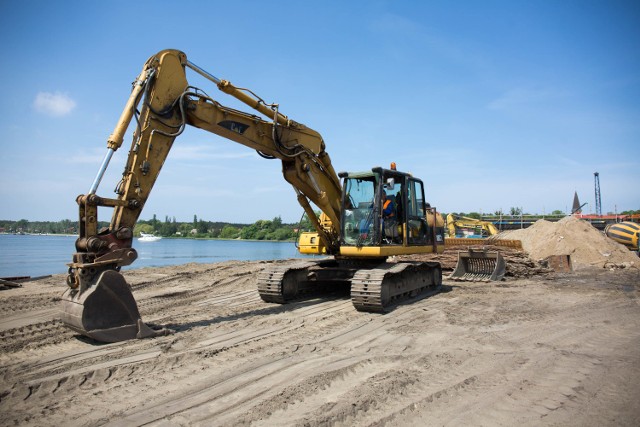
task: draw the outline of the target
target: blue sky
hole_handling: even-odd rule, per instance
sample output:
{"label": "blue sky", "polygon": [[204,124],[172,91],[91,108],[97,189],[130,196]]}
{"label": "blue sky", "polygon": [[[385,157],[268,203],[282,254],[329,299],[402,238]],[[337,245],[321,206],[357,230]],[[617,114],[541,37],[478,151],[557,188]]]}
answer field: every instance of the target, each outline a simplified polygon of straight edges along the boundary
{"label": "blue sky", "polygon": [[[399,168],[424,179],[429,202],[443,212],[491,212],[519,207],[532,214],[570,209],[576,190],[588,213],[595,210],[593,172],[599,172],[604,213],[640,208],[640,1],[272,1],[58,1],[1,1],[0,28],[4,57],[0,75],[0,130],[0,219],[60,220],[77,218],[76,195],[87,192],[106,151],[106,141],[121,113],[132,82],[149,56],[167,47],[183,50],[191,61],[215,75],[252,90],[268,102],[278,102],[282,113],[322,133],[336,170],[359,171],[396,162]],[[279,161],[264,160],[250,149],[196,129],[190,129],[177,140],[140,218],[171,216],[182,222],[194,218],[247,223],[280,215],[285,222],[296,222],[302,213],[291,187],[282,179]],[[110,198],[121,173],[130,143],[129,137],[114,158],[97,194]],[[239,107],[210,83],[191,72],[190,83],[200,87],[223,104]],[[99,219],[109,220],[108,210]]]}

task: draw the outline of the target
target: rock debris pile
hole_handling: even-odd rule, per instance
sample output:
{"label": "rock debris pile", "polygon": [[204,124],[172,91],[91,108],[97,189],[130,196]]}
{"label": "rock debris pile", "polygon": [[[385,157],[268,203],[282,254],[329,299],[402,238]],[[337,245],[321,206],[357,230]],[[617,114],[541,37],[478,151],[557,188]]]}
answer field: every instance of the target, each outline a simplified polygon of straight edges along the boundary
{"label": "rock debris pile", "polygon": [[495,238],[520,240],[524,249],[533,260],[541,260],[551,256],[560,255],[570,255],[572,263],[574,269],[597,267],[610,269],[631,268],[640,268],[640,261],[637,256],[622,245],[610,239],[587,222],[572,216],[568,216],[557,222],[539,220],[530,227],[525,229],[506,231],[500,234]]}

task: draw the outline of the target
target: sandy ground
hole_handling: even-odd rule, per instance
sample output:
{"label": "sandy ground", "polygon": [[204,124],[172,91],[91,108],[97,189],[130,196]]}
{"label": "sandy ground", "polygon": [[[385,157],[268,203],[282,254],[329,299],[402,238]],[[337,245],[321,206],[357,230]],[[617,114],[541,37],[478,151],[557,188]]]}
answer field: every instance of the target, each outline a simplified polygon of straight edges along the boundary
{"label": "sandy ground", "polygon": [[355,312],[347,295],[335,295],[282,305],[262,303],[256,291],[256,276],[267,262],[228,262],[215,264],[131,270],[125,273],[146,322],[168,326],[177,331],[171,336],[113,344],[98,344],[68,331],[58,319],[59,297],[65,289],[64,276],[55,276],[0,292],[0,425],[88,425],[325,426],[523,425],[640,426],[640,275],[637,270],[588,269],[568,274],[539,274],[525,278],[510,277],[500,283],[461,283],[445,280],[444,292],[404,302],[385,315]]}

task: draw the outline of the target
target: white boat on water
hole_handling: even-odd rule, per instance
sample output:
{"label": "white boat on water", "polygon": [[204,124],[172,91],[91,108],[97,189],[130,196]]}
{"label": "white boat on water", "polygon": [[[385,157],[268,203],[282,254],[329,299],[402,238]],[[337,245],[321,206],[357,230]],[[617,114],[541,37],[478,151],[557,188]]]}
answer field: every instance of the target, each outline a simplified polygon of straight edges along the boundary
{"label": "white boat on water", "polygon": [[161,238],[160,236],[156,236],[152,234],[150,234],[142,233],[141,231],[140,236],[142,236],[138,238],[138,241],[141,242],[154,242],[160,240]]}

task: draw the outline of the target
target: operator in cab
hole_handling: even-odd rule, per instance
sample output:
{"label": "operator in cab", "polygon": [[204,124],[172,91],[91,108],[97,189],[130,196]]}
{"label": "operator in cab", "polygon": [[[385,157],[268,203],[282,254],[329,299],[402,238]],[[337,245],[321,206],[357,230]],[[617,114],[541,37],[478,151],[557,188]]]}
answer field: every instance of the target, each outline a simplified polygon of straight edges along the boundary
{"label": "operator in cab", "polygon": [[382,195],[382,208],[383,218],[385,219],[389,219],[394,217],[395,215],[395,207],[393,202],[389,199],[388,199],[386,194],[383,190]]}

